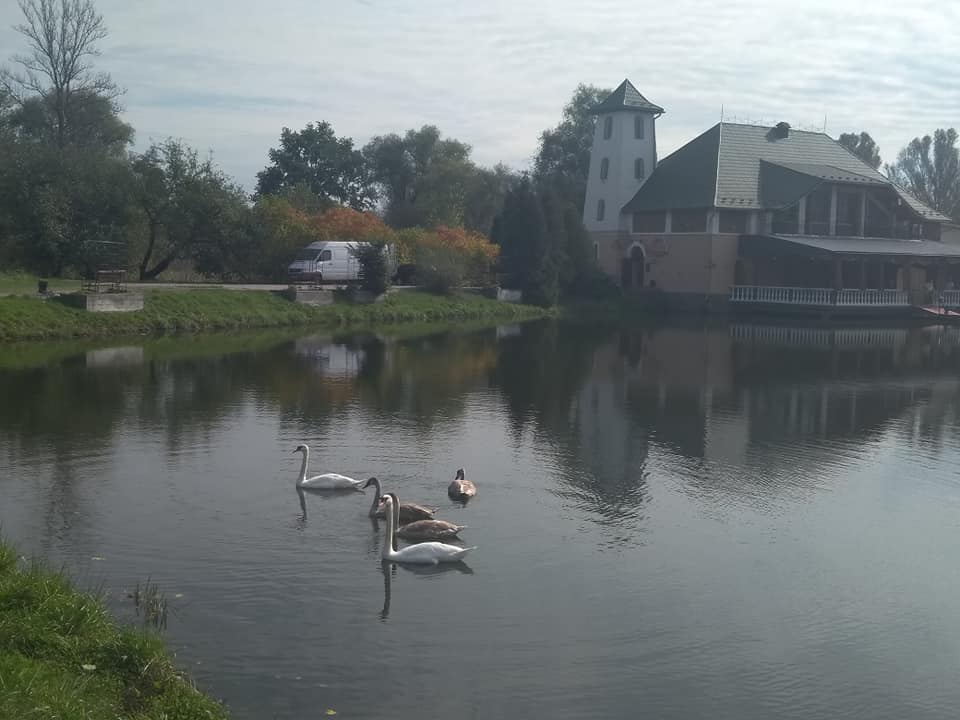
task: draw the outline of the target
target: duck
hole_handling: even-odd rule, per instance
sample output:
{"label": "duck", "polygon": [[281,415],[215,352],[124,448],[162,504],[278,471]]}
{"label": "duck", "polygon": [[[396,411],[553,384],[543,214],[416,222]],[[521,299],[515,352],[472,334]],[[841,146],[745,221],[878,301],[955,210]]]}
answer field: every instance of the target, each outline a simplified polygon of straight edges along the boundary
{"label": "duck", "polygon": [[355,490],[363,493],[362,484],[364,480],[356,480],[347,476],[336,473],[328,473],[306,478],[310,450],[306,444],[299,444],[293,452],[303,452],[303,459],[299,475],[296,484],[297,489],[332,490]]}
{"label": "duck", "polygon": [[476,495],[477,490],[473,482],[466,480],[463,468],[457,471],[455,479],[448,485],[448,495],[451,499],[456,501],[465,502]]}
{"label": "duck", "polygon": [[426,565],[437,565],[441,563],[461,562],[471,551],[475,550],[476,546],[465,548],[440,542],[426,542],[398,549],[394,547],[394,539],[397,528],[397,519],[400,503],[398,498],[393,492],[382,496],[386,513],[387,530],[385,534],[381,557],[385,560],[393,562]]}
{"label": "duck", "polygon": [[[416,521],[432,520],[437,508],[431,508],[414,503],[402,502],[399,509],[399,525],[403,526]],[[379,479],[371,476],[366,482],[364,488],[373,486],[376,493],[368,513],[370,518],[385,518],[385,509],[381,502],[382,488]]]}

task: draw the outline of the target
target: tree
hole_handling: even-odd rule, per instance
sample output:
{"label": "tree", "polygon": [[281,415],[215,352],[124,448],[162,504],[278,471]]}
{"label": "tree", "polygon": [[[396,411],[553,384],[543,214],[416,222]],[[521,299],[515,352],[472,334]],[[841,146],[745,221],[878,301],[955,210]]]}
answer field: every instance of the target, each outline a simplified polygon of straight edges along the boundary
{"label": "tree", "polygon": [[426,227],[440,224],[463,225],[468,187],[477,172],[476,166],[470,161],[470,146],[454,139],[443,139],[437,127],[428,125],[417,130],[409,129],[403,137],[396,134],[374,137],[362,150],[385,206],[385,214],[388,224],[395,228]]}
{"label": "tree", "polygon": [[506,195],[502,212],[494,222],[493,239],[500,247],[501,265],[505,286],[523,290],[525,302],[546,306],[555,304],[558,297],[558,272],[541,200],[537,195],[529,178],[524,178]]}
{"label": "tree", "polygon": [[866,131],[858,133],[844,133],[839,136],[838,142],[845,147],[853,154],[874,169],[878,169],[881,164],[881,160],[879,149],[871,136]]}
{"label": "tree", "polygon": [[329,199],[322,198],[314,193],[306,183],[299,183],[291,187],[286,187],[272,196],[284,200],[294,208],[309,215],[321,214],[335,206]]}
{"label": "tree", "polygon": [[932,139],[928,134],[922,138],[914,138],[898,155],[896,162],[885,167],[887,176],[922,202],[944,214],[960,221],[960,154],[956,145],[958,137],[956,129],[936,129]]}
{"label": "tree", "polygon": [[241,189],[231,183],[209,158],[201,161],[196,151],[179,141],[171,139],[161,144],[154,144],[144,153],[133,158],[134,195],[146,219],[148,237],[139,264],[140,280],[154,279],[178,259],[192,259],[203,274],[217,274],[227,267],[231,240],[235,238],[246,208],[246,196]]}
{"label": "tree", "polygon": [[258,198],[248,215],[248,222],[244,245],[237,244],[231,257],[234,264],[230,269],[231,273],[246,279],[264,281],[276,281],[284,278],[287,266],[298,250],[304,247],[314,240],[316,235],[313,225],[313,218],[307,213],[300,210],[283,197],[268,195]]}
{"label": "tree", "polygon": [[357,261],[360,268],[360,282],[363,289],[375,296],[379,296],[386,292],[390,284],[389,260],[387,244],[381,241],[371,241],[369,242],[361,242],[349,248],[349,252]]}
{"label": "tree", "polygon": [[464,203],[463,224],[466,229],[482,233],[489,236],[494,219],[502,208],[505,195],[517,180],[517,175],[507,165],[497,164],[492,169],[476,168],[474,173],[467,179]]}
{"label": "tree", "polygon": [[327,240],[387,241],[392,239],[391,231],[376,215],[342,207],[334,207],[311,219],[311,225],[316,239]]}
{"label": "tree", "polygon": [[20,140],[63,148],[67,146],[97,149],[115,156],[121,156],[133,139],[134,132],[132,127],[120,120],[115,103],[108,98],[89,92],[74,93],[69,114],[69,122],[62,138],[57,123],[57,113],[52,96],[35,96],[25,99],[9,115],[8,124]]}
{"label": "tree", "polygon": [[47,274],[59,274],[70,266],[87,272],[105,262],[124,264],[126,260],[126,225],[130,221],[129,170],[125,155],[134,130],[119,119],[116,99],[121,92],[107,74],[94,72],[90,59],[98,55],[97,43],[106,37],[106,27],[91,0],[19,0],[25,21],[15,28],[27,39],[28,51],[12,59],[17,69],[0,69],[0,224],[5,224],[4,252],[28,269]]}
{"label": "tree", "polygon": [[18,0],[25,22],[14,28],[28,40],[29,53],[12,58],[22,69],[21,73],[8,70],[0,71],[0,85],[21,104],[38,95],[49,108],[54,142],[59,149],[65,147],[69,141],[78,108],[94,95],[112,103],[121,93],[108,74],[94,72],[89,59],[100,54],[96,44],[108,35],[102,16],[97,13],[92,0]]}
{"label": "tree", "polygon": [[595,119],[591,110],[610,94],[611,90],[589,85],[580,84],[563,110],[561,122],[554,128],[541,133],[539,149],[534,159],[533,175],[540,182],[550,180],[554,183],[559,182],[567,199],[574,203],[577,210],[582,210],[586,188]]}
{"label": "tree", "polygon": [[281,130],[280,146],[269,150],[270,165],[258,174],[257,194],[261,196],[280,193],[301,186],[306,186],[318,197],[330,203],[345,205],[357,210],[371,209],[377,196],[368,175],[362,154],[354,149],[352,138],[337,137],[332,126],[328,122],[308,123],[302,131],[293,131],[286,127]]}
{"label": "tree", "polygon": [[0,144],[0,215],[7,226],[6,239],[8,261],[32,271],[47,275],[59,275],[69,267],[90,271],[98,264],[97,258],[125,264],[126,227],[130,220],[129,173],[125,160],[80,148],[58,149],[16,142]]}

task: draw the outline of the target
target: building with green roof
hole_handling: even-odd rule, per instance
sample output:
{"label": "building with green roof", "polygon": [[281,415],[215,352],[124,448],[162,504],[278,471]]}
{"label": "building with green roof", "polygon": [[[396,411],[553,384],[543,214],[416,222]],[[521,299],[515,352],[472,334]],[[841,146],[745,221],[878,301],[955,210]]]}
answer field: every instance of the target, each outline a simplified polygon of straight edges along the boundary
{"label": "building with green roof", "polygon": [[665,112],[626,80],[593,110],[597,114],[584,212],[598,264],[624,287],[650,293],[677,304],[707,308],[750,305],[784,309],[788,306],[842,307],[846,310],[908,310],[912,306],[960,303],[960,245],[944,241],[952,220],[914,198],[824,133],[793,130],[786,122],[770,127],[720,122],[661,160],[656,159],[656,121]]}

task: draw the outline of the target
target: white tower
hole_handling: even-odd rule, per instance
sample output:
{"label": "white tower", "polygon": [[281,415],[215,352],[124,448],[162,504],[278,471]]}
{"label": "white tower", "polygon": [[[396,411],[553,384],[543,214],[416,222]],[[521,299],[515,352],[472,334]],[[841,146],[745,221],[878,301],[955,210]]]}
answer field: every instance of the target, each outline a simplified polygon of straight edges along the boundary
{"label": "white tower", "polygon": [[590,233],[629,230],[629,224],[620,228],[620,212],[654,170],[657,161],[656,148],[655,119],[666,111],[649,101],[627,80],[625,81],[592,111],[597,117],[592,145],[584,209],[584,224]]}

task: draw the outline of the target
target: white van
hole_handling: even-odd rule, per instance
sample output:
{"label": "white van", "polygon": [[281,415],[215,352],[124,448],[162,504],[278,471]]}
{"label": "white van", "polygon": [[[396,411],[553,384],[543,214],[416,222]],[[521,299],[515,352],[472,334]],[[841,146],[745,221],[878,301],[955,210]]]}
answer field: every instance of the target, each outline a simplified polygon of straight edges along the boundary
{"label": "white van", "polygon": [[359,280],[359,264],[350,252],[353,243],[341,241],[322,241],[312,243],[298,252],[296,258],[288,267],[288,276],[291,282],[350,282]]}

